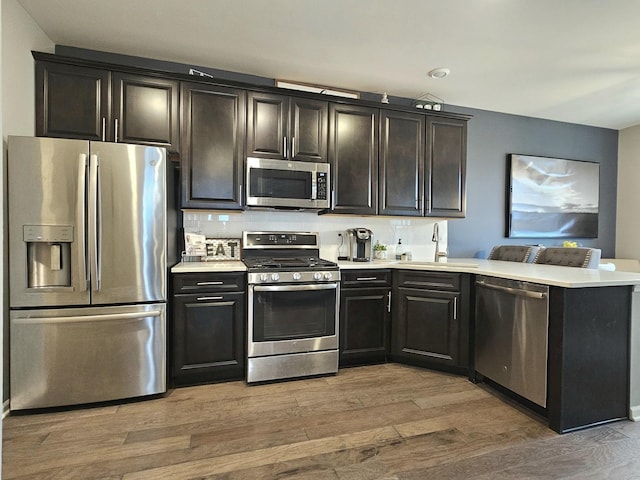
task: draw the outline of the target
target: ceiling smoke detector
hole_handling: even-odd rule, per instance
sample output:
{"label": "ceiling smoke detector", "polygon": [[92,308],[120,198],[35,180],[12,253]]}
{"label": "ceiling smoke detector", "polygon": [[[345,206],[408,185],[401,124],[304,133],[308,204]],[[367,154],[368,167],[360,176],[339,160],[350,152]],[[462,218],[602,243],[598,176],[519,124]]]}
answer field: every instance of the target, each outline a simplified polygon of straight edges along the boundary
{"label": "ceiling smoke detector", "polygon": [[435,79],[439,79],[444,78],[449,75],[450,71],[450,69],[446,68],[436,68],[430,71],[426,74],[430,77]]}

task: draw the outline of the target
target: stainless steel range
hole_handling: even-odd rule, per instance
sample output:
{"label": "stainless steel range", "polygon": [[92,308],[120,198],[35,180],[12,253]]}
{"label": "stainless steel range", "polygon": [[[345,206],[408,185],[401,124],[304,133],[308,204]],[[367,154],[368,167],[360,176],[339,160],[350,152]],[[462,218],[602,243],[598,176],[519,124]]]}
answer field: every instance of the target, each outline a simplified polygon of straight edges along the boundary
{"label": "stainless steel range", "polygon": [[248,360],[247,383],[334,373],[338,371],[338,333],[340,273],[336,263],[319,258],[319,233],[275,232],[243,232],[243,260],[248,269]]}

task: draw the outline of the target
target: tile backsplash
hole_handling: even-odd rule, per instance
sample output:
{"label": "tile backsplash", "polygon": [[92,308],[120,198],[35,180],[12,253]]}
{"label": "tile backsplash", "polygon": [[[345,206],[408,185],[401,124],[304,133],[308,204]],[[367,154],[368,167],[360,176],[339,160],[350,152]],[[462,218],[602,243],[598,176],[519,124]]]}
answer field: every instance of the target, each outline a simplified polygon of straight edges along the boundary
{"label": "tile backsplash", "polygon": [[[320,257],[330,260],[337,260],[341,239],[338,234],[343,234],[347,228],[369,228],[374,234],[373,240],[387,245],[389,258],[395,254],[395,246],[400,238],[406,252],[411,252],[413,260],[433,261],[435,252],[435,245],[432,241],[433,228],[435,223],[439,224],[440,242],[440,251],[447,249],[447,220],[441,219],[409,217],[391,217],[332,215],[318,215],[312,212],[295,212],[260,210],[253,210],[242,212],[221,212],[185,210],[183,217],[183,226],[186,233],[201,233],[210,238],[240,238],[243,231],[311,231],[320,233]],[[347,252],[346,239],[344,251]]]}

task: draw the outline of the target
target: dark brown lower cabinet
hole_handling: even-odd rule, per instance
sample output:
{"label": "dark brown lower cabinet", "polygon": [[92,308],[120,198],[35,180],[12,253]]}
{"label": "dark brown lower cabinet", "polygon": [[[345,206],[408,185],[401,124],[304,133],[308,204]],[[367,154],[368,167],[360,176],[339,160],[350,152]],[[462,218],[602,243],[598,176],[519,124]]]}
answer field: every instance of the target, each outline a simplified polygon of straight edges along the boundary
{"label": "dark brown lower cabinet", "polygon": [[408,271],[399,270],[394,273],[392,338],[391,345],[391,359],[398,362],[459,373],[467,373],[469,364],[469,315],[468,296],[469,276],[462,274]]}
{"label": "dark brown lower cabinet", "polygon": [[339,366],[345,366],[371,364],[385,362],[387,357],[390,322],[390,312],[391,274],[389,270],[362,270],[342,272],[342,281],[340,307],[340,351]]}
{"label": "dark brown lower cabinet", "polygon": [[[171,384],[177,386],[189,385],[245,378],[245,291],[228,292],[224,287],[231,288],[230,283],[237,283],[233,276],[220,277],[219,273],[210,277],[200,274],[195,283],[205,284],[195,293],[179,293],[173,295],[173,313],[171,335]],[[184,291],[189,291],[186,285],[173,282]]]}

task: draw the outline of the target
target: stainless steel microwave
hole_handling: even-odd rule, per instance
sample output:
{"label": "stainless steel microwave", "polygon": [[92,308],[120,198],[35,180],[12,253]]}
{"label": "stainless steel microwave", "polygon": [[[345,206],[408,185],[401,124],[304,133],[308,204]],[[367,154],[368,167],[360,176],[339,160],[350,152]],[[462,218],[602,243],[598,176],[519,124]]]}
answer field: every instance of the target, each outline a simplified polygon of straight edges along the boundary
{"label": "stainless steel microwave", "polygon": [[325,209],[330,208],[330,166],[326,163],[320,163],[257,158],[249,156],[246,167],[246,206],[303,209]]}

